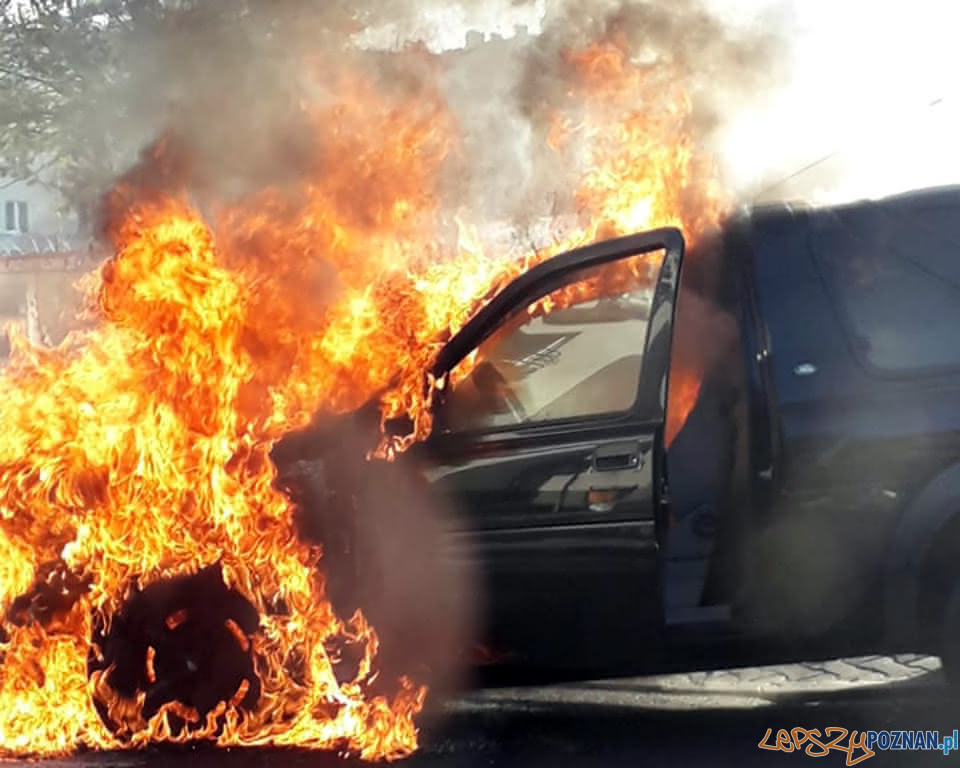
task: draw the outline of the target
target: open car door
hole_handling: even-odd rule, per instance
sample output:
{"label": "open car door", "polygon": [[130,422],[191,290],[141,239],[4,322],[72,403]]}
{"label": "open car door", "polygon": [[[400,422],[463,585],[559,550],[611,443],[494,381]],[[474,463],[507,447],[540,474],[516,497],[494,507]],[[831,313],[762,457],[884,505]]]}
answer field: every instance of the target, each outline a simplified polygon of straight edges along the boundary
{"label": "open car door", "polygon": [[434,433],[417,451],[421,467],[437,493],[459,512],[447,535],[452,557],[473,561],[484,577],[487,636],[485,647],[492,660],[543,669],[622,672],[642,669],[657,657],[663,628],[660,561],[666,502],[664,427],[674,308],[685,241],[678,229],[667,228],[586,246],[552,258],[514,280],[468,322],[439,355],[434,374],[453,378],[437,400]]}

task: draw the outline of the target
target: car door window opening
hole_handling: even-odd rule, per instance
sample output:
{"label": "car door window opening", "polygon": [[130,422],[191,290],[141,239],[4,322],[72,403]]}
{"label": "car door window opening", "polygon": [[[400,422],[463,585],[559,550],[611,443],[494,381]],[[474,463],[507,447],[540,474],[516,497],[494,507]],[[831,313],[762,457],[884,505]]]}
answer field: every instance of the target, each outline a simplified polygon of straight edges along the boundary
{"label": "car door window opening", "polygon": [[[496,428],[629,412],[637,398],[656,279],[664,255],[660,251],[647,260],[652,269],[631,270],[626,280],[619,265],[605,264],[582,271],[570,284],[528,303],[525,308],[509,317],[479,345],[471,373],[445,396],[442,422],[449,432]],[[614,272],[616,289],[604,296],[604,287]]]}

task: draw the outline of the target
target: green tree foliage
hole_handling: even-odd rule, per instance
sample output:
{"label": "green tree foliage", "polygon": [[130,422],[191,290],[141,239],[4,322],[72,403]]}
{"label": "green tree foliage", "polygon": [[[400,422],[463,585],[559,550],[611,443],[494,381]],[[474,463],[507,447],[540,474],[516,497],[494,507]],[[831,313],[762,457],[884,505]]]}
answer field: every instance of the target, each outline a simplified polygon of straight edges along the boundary
{"label": "green tree foliage", "polygon": [[124,45],[134,33],[158,23],[165,6],[158,0],[133,0],[129,2],[81,2],[77,0],[1,0],[3,13],[0,23],[0,162],[4,175],[22,179],[41,179],[60,188],[70,202],[82,208],[116,169],[129,128],[125,121],[138,96],[131,88],[130,70],[123,59]]}

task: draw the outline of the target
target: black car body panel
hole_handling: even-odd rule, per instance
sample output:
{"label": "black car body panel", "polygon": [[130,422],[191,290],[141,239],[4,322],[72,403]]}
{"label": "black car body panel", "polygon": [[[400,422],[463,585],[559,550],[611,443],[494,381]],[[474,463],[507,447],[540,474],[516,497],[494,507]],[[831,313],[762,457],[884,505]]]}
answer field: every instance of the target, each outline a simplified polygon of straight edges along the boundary
{"label": "black car body panel", "polygon": [[572,282],[583,270],[653,251],[664,252],[643,334],[630,342],[644,358],[632,405],[624,412],[524,422],[462,433],[450,428],[443,401],[437,408],[437,426],[430,440],[413,451],[437,495],[461,512],[453,550],[477,560],[486,586],[489,644],[497,655],[526,666],[601,668],[639,663],[638,647],[651,652],[659,646],[663,627],[659,565],[661,494],[664,488],[663,427],[672,319],[684,241],[677,230],[667,229],[590,246],[557,257],[523,275],[475,316],[441,354],[434,374],[443,375],[509,317],[543,295]]}
{"label": "black car body panel", "polygon": [[[667,252],[648,309],[635,302],[553,316],[511,349],[521,362],[547,371],[566,355],[589,355],[599,337],[577,326],[601,318],[613,337],[636,348],[624,365],[641,367],[627,406],[603,409],[603,394],[594,383],[610,372],[602,366],[572,393],[592,405],[574,418],[531,418],[522,397],[502,400],[497,417],[478,426],[457,416],[455,389],[437,397],[434,433],[402,457],[451,512],[441,546],[452,560],[469,562],[482,576],[488,661],[593,674],[896,650],[932,651],[946,590],[953,582],[960,541],[960,347],[955,340],[960,314],[960,189],[939,189],[885,200],[824,208],[780,205],[751,210],[729,220],[709,255],[703,242],[687,260],[678,297],[683,239],[672,228],[597,244],[562,255],[527,272],[487,304],[441,352],[432,374],[442,377],[496,334],[531,301],[574,280],[583,271],[642,251]],[[699,398],[668,452],[663,427],[672,354],[692,341],[707,349],[721,343],[710,324],[684,323],[685,312],[700,311],[683,297],[695,293],[732,321],[734,349],[704,371]],[[475,387],[500,393],[502,381],[495,376]]]}
{"label": "black car body panel", "polygon": [[752,527],[756,540],[753,577],[766,590],[752,611],[766,631],[836,640],[839,646],[862,643],[864,649],[911,635],[917,615],[888,620],[880,606],[892,596],[890,565],[906,542],[902,532],[912,501],[933,478],[960,458],[960,368],[911,365],[882,369],[870,363],[870,339],[852,328],[845,294],[856,293],[869,335],[884,340],[881,331],[904,336],[902,342],[886,342],[888,364],[898,349],[924,343],[934,348],[952,344],[955,308],[946,313],[947,299],[925,323],[907,322],[903,316],[913,305],[921,315],[924,293],[895,299],[904,304],[899,313],[887,309],[898,293],[911,287],[901,283],[901,270],[915,271],[924,281],[947,282],[943,290],[960,299],[960,262],[956,239],[960,195],[953,189],[913,194],[887,200],[821,209],[780,207],[755,212],[734,226],[729,269],[741,267],[744,358],[750,384],[753,490],[760,497]]}

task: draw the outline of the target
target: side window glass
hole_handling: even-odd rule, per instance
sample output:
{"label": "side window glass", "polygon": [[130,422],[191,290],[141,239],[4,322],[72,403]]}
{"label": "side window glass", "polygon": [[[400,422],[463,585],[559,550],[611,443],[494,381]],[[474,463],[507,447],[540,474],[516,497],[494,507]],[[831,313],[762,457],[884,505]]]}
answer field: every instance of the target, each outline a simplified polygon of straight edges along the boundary
{"label": "side window glass", "polygon": [[580,272],[567,286],[533,302],[510,317],[453,372],[454,383],[438,413],[440,428],[451,432],[508,427],[524,424],[618,413],[631,409],[637,397],[654,289],[664,254],[656,252]]}
{"label": "side window glass", "polygon": [[885,216],[882,210],[853,211],[844,213],[816,233],[812,247],[831,294],[847,324],[854,349],[872,366],[883,371],[902,372],[960,366],[960,347],[955,343],[956,330],[960,323],[960,235],[955,208],[947,210],[932,209],[910,210]]}

